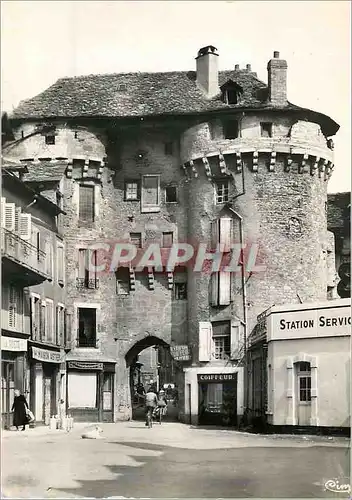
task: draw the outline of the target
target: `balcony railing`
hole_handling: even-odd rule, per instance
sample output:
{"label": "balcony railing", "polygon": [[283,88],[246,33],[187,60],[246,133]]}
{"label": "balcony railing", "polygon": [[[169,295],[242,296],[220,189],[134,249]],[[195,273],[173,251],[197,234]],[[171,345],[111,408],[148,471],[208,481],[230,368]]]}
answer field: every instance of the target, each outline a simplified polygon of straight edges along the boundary
{"label": "balcony railing", "polygon": [[99,287],[99,279],[97,278],[88,279],[86,278],[76,278],[76,285],[77,289],[86,289],[84,288],[91,289],[98,289]]}
{"label": "balcony railing", "polygon": [[6,229],[2,228],[2,242],[1,246],[2,256],[7,258],[16,263],[23,266],[46,279],[50,276],[46,273],[45,265],[46,253],[22,238],[18,235]]}

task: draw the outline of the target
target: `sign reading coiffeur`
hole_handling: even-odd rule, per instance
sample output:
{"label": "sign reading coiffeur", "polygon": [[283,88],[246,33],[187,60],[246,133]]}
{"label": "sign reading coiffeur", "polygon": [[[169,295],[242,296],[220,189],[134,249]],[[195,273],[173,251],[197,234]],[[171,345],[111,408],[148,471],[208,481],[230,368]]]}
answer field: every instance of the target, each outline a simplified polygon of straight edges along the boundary
{"label": "sign reading coiffeur", "polygon": [[198,374],[198,382],[201,383],[219,383],[224,382],[235,381],[236,379],[236,373],[221,373],[219,374]]}

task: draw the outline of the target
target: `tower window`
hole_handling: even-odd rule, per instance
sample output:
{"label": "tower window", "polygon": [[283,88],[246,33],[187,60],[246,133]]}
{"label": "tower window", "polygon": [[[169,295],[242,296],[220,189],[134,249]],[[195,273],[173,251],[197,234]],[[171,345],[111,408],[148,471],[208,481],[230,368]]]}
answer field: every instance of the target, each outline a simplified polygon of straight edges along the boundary
{"label": "tower window", "polygon": [[92,222],[94,221],[94,186],[86,185],[79,185],[79,218],[81,221]]}
{"label": "tower window", "polygon": [[225,203],[229,201],[229,181],[226,179],[222,180],[220,180],[216,182],[216,203],[219,204]]}
{"label": "tower window", "polygon": [[138,248],[142,248],[142,234],[140,233],[130,233],[130,238],[131,244],[137,247]]}
{"label": "tower window", "polygon": [[125,182],[125,201],[138,201],[140,198],[139,180],[131,180]]}
{"label": "tower window", "polygon": [[177,190],[176,186],[169,186],[165,188],[166,198],[166,203],[176,203],[177,201]]}
{"label": "tower window", "polygon": [[45,144],[48,145],[55,145],[55,134],[53,133],[49,133],[51,134],[46,134],[45,137]]}
{"label": "tower window", "polygon": [[162,248],[171,248],[173,243],[173,233],[171,232],[163,232],[162,237]]}
{"label": "tower window", "polygon": [[224,138],[229,139],[234,139],[238,138],[239,134],[239,124],[237,120],[228,120],[223,123]]}
{"label": "tower window", "polygon": [[261,129],[261,136],[264,137],[272,137],[272,123],[268,122],[262,122],[260,123]]}

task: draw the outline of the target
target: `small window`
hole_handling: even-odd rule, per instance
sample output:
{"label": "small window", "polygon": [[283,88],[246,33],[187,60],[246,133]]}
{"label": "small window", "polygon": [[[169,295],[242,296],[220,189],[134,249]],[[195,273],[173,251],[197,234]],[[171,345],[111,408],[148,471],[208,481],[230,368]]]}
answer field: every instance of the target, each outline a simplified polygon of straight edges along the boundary
{"label": "small window", "polygon": [[236,90],[234,89],[228,89],[225,93],[225,102],[228,104],[237,104],[238,102],[238,94]]}
{"label": "small window", "polygon": [[49,133],[51,134],[46,134],[45,137],[45,144],[48,145],[55,145],[55,134],[53,133]]}
{"label": "small window", "polygon": [[171,232],[164,232],[162,236],[162,248],[168,248],[172,247],[173,241],[173,233]]}
{"label": "small window", "polygon": [[220,180],[215,182],[216,190],[216,203],[219,204],[225,203],[229,201],[229,180],[225,179],[224,180]]}
{"label": "small window", "polygon": [[187,283],[183,283],[179,282],[181,283],[174,283],[174,289],[173,287],[174,293],[174,299],[177,300],[186,300],[187,298]]}
{"label": "small window", "polygon": [[230,321],[222,321],[218,322],[212,322],[212,329],[213,333],[212,337],[213,345],[213,358],[215,359],[222,360],[228,358],[230,355],[230,332],[231,330]]}
{"label": "small window", "polygon": [[132,244],[138,248],[142,248],[142,234],[140,233],[130,233],[130,240]]}
{"label": "small window", "polygon": [[78,347],[96,347],[96,308],[78,308]]}
{"label": "small window", "polygon": [[272,123],[268,122],[262,122],[260,123],[261,129],[261,136],[264,137],[272,137]]}
{"label": "small window", "polygon": [[129,181],[125,181],[125,201],[138,201],[140,198],[139,181],[137,180],[133,180]]}
{"label": "small window", "polygon": [[84,185],[79,185],[79,220],[86,222],[94,222],[94,186]]}
{"label": "small window", "polygon": [[169,186],[165,188],[166,198],[166,203],[177,203],[177,190],[176,186]]}
{"label": "small window", "polygon": [[166,142],[165,145],[165,155],[171,156],[172,154],[173,156],[173,143],[171,142]]}
{"label": "small window", "polygon": [[142,212],[160,212],[160,175],[143,175],[142,180]]}
{"label": "small window", "polygon": [[309,375],[307,376],[300,376],[299,379],[299,398],[300,402],[310,402],[311,400],[311,376]]}
{"label": "small window", "polygon": [[115,274],[116,276],[116,291],[117,295],[124,296],[129,295],[130,293],[130,282],[129,269],[125,267],[119,267]]}
{"label": "small window", "polygon": [[228,120],[223,123],[223,125],[224,135],[225,139],[234,139],[238,138],[239,134],[239,125],[237,120]]}
{"label": "small window", "polygon": [[309,372],[311,371],[311,367],[309,362],[302,362],[298,363],[298,371],[301,372]]}

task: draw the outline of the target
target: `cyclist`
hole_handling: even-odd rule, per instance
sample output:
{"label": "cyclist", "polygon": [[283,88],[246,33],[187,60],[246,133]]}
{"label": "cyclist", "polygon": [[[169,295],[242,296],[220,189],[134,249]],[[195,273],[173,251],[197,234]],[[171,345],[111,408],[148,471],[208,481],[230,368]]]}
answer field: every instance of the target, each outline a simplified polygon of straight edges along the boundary
{"label": "cyclist", "polygon": [[163,416],[166,414],[167,406],[167,401],[166,397],[165,392],[162,388],[161,390],[159,390],[157,398],[157,405],[160,417],[160,422],[161,420],[161,416]]}
{"label": "cyclist", "polygon": [[148,426],[149,421],[152,417],[153,412],[154,410],[157,406],[158,399],[156,394],[154,391],[153,387],[150,387],[145,395],[145,405],[146,421],[145,425]]}

